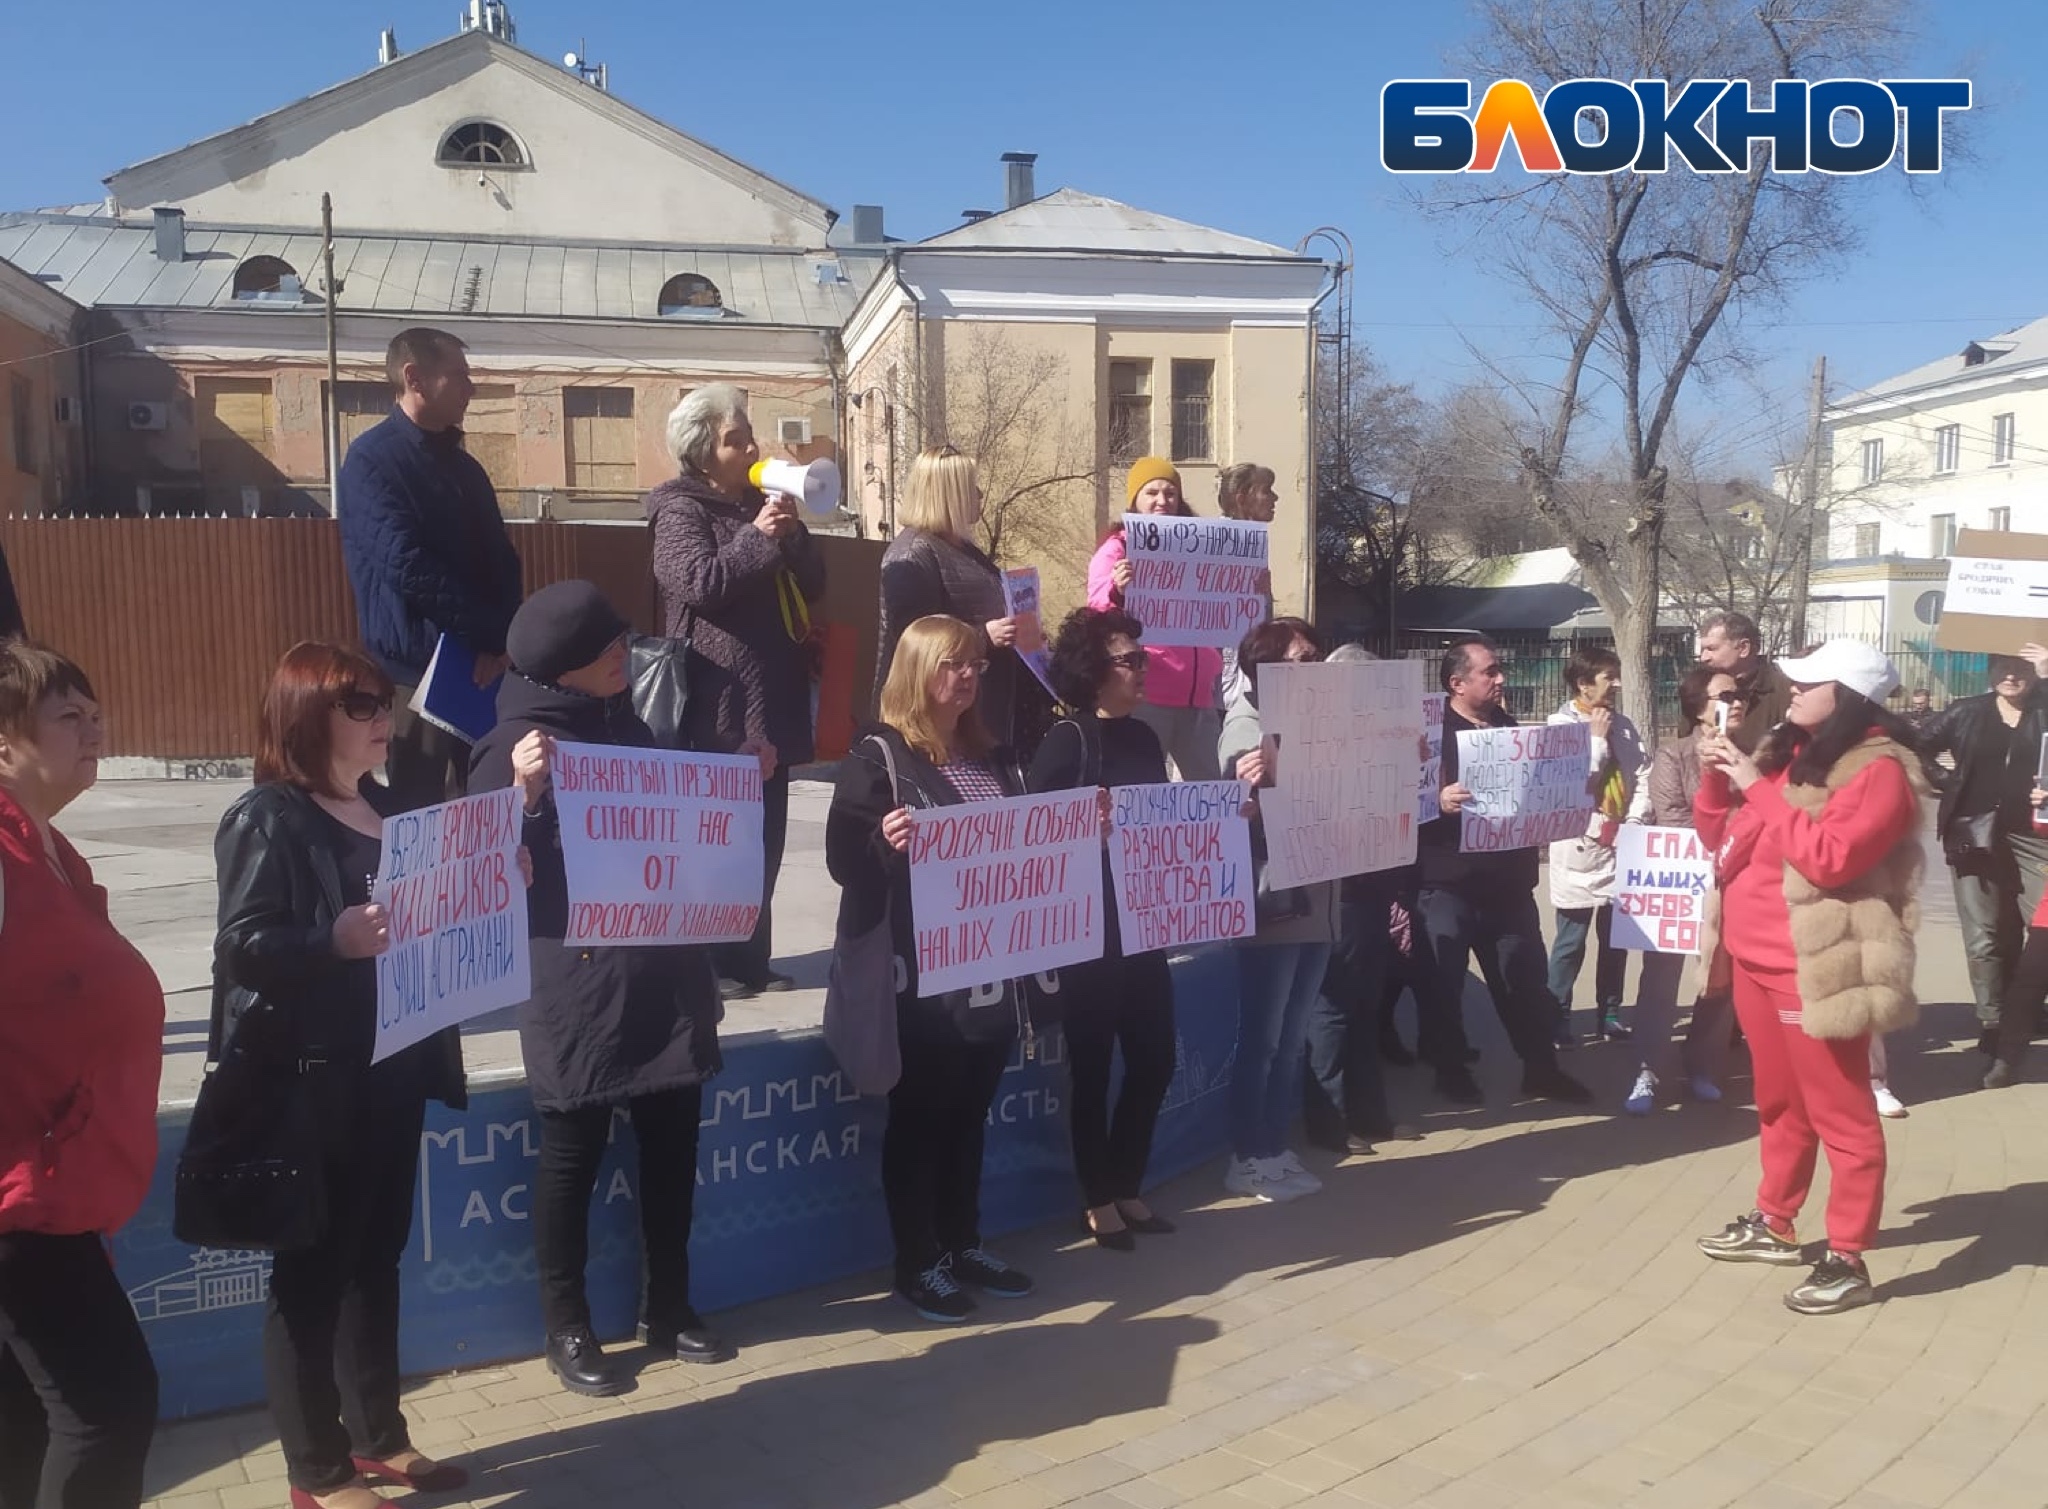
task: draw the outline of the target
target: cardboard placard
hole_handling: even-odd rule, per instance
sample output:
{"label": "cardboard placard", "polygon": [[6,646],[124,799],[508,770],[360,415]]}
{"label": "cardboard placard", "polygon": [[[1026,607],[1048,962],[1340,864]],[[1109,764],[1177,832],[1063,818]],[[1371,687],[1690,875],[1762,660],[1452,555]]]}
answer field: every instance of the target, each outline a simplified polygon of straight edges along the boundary
{"label": "cardboard placard", "polygon": [[2011,655],[2028,642],[2048,644],[2048,535],[1962,528],[1951,553],[1949,580],[1934,642],[1937,649],[1960,652]]}
{"label": "cardboard placard", "polygon": [[1616,887],[1611,936],[1612,947],[1623,950],[1680,954],[1698,954],[1705,898],[1714,886],[1714,856],[1693,829],[1624,823],[1616,830]]}
{"label": "cardboard placard", "polygon": [[1418,822],[1429,822],[1441,816],[1443,719],[1448,696],[1439,692],[1425,695],[1422,700],[1424,737],[1428,753],[1423,761],[1418,794]]}
{"label": "cardboard placard", "polygon": [[1122,949],[1125,955],[1250,936],[1256,925],[1248,819],[1242,814],[1247,788],[1237,781],[1157,783],[1113,788],[1111,853]]}
{"label": "cardboard placard", "polygon": [[1473,794],[1461,809],[1460,852],[1495,852],[1539,845],[1584,835],[1596,804],[1588,789],[1590,774],[1590,729],[1584,723],[1515,725],[1458,732],[1458,781]]}
{"label": "cardboard placard", "polygon": [[1123,519],[1126,556],[1134,575],[1123,595],[1124,610],[1143,626],[1146,645],[1227,649],[1238,647],[1245,634],[1265,621],[1271,613],[1267,525],[1216,518],[1127,514]]}
{"label": "cardboard placard", "polygon": [[1276,784],[1259,793],[1267,843],[1270,884],[1283,889],[1413,864],[1417,851],[1416,795],[1420,782],[1422,731],[1421,663],[1414,661],[1264,664],[1257,672],[1261,727],[1270,745],[1277,740]]}
{"label": "cardboard placard", "polygon": [[1050,657],[1045,645],[1040,603],[1041,589],[1038,567],[1033,566],[1004,570],[1003,587],[1007,615],[1019,620],[1016,652],[1046,691],[1058,700],[1049,678]]}
{"label": "cardboard placard", "polygon": [[1102,957],[1104,946],[1102,836],[1098,790],[1086,789],[913,810],[909,858],[919,995],[923,997],[1015,979]]}
{"label": "cardboard placard", "polygon": [[762,780],[757,757],[560,742],[555,747],[552,775],[570,903],[565,946],[650,946],[742,941],[750,937],[760,914],[765,873]]}
{"label": "cardboard placard", "polygon": [[524,1002],[532,994],[526,885],[516,862],[523,831],[520,789],[509,787],[384,819],[381,865],[371,887],[371,899],[389,912],[389,948],[376,958],[377,1028],[371,1062],[378,1062],[442,1029],[488,1012]]}

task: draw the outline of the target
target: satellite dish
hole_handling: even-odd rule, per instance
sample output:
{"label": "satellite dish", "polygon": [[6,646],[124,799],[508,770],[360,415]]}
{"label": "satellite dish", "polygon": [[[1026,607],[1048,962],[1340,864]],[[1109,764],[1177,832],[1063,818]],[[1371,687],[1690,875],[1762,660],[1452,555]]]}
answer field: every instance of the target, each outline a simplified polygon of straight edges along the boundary
{"label": "satellite dish", "polygon": [[568,69],[575,70],[579,68],[580,60],[577,52],[571,51],[564,56],[564,64]]}

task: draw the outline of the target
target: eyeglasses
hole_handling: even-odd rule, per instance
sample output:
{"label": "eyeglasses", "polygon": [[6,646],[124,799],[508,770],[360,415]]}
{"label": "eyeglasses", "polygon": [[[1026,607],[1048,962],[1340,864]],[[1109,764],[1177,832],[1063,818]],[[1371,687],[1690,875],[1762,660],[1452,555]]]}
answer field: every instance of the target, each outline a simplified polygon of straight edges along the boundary
{"label": "eyeglasses", "polygon": [[337,696],[334,705],[350,719],[357,722],[370,722],[378,715],[389,713],[393,706],[393,698],[389,695],[381,695],[359,690],[353,690]]}
{"label": "eyeglasses", "polygon": [[938,662],[940,670],[955,676],[970,674],[976,677],[984,675],[989,667],[989,660],[979,659],[968,661],[959,661],[947,656]]}
{"label": "eyeglasses", "polygon": [[1134,650],[1107,656],[1107,661],[1110,666],[1126,670],[1137,670],[1147,666],[1147,652],[1143,650]]}

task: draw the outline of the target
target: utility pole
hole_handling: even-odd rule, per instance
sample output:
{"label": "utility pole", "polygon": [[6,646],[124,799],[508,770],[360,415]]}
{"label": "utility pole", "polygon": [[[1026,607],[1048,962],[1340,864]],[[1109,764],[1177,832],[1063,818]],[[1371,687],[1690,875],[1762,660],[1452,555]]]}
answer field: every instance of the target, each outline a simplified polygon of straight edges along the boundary
{"label": "utility pole", "polygon": [[338,289],[334,269],[333,221],[331,195],[323,192],[321,202],[323,241],[325,324],[327,363],[327,399],[325,419],[325,445],[330,491],[330,511],[337,520],[340,514],[338,473],[340,461],[339,389],[337,339],[337,313]]}
{"label": "utility pole", "polygon": [[1811,561],[1814,543],[1814,528],[1820,487],[1826,381],[1826,357],[1820,356],[1815,363],[1809,401],[1809,423],[1794,533],[1794,558],[1791,564],[1790,599],[1788,606],[1788,630],[1792,638],[1785,648],[1787,654],[1798,654],[1804,647],[1807,637],[1807,617]]}

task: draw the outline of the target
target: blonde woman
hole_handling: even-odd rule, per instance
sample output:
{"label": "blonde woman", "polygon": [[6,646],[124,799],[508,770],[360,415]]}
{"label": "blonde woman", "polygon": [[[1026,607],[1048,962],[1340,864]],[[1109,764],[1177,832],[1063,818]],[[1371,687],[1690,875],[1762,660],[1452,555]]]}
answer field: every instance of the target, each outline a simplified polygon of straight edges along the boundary
{"label": "blonde woman", "polygon": [[983,511],[975,461],[948,444],[926,448],[914,461],[898,507],[901,531],[884,554],[881,570],[881,619],[877,661],[877,697],[886,683],[898,640],[907,626],[929,615],[950,615],[980,630],[986,643],[979,657],[990,662],[978,702],[981,719],[996,739],[1026,757],[1051,723],[1051,700],[1018,656],[1020,624],[1008,611],[999,567],[973,542]]}
{"label": "blonde woman", "polygon": [[1024,984],[920,995],[907,859],[913,809],[997,799],[1025,791],[1020,771],[982,723],[978,702],[989,665],[985,628],[952,617],[930,614],[902,628],[880,695],[881,722],[867,729],[841,766],[826,826],[827,869],[842,888],[838,927],[843,937],[874,929],[888,907],[896,959],[896,1010],[903,1074],[890,1095],[881,1174],[895,1250],[895,1290],[920,1316],[939,1323],[961,1323],[976,1309],[968,1288],[1003,1298],[1031,1293],[1031,1280],[981,1248],[978,1204],[986,1117],[1028,1011]]}
{"label": "blonde woman", "polygon": [[765,890],[756,931],[750,940],[713,948],[723,997],[736,1000],[793,987],[793,978],[772,968],[772,905],[787,829],[790,768],[813,759],[811,608],[825,590],[825,563],[790,498],[755,489],[748,474],[760,455],[740,388],[722,382],[693,390],[670,412],[666,436],[680,475],[654,489],[645,502],[652,533],[653,568],[667,618],[666,634],[691,639],[690,694],[682,747],[728,754],[755,740],[772,746],[778,762],[764,785]]}

